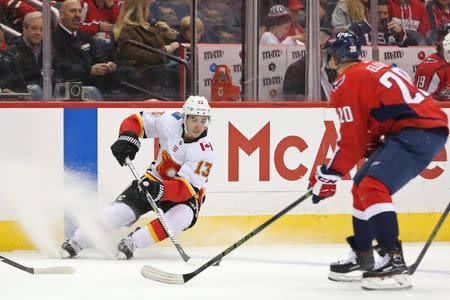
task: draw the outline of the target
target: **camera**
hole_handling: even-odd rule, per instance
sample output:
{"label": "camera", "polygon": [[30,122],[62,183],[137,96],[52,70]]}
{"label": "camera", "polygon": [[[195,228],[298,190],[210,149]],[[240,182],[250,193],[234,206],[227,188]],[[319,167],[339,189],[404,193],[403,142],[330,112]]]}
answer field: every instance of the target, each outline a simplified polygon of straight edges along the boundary
{"label": "camera", "polygon": [[55,86],[55,97],[62,100],[82,100],[82,82],[65,82],[63,83],[56,83]]}

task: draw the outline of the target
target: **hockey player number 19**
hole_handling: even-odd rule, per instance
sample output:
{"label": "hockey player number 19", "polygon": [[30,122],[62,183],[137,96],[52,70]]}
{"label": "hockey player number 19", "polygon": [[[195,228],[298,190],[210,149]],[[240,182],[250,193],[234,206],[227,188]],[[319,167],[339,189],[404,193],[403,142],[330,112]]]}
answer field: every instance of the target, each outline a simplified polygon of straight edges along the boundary
{"label": "hockey player number 19", "polygon": [[416,104],[421,102],[425,100],[424,92],[419,90],[419,91],[415,93],[413,98],[407,86],[403,80],[410,82],[409,76],[403,73],[404,72],[397,68],[392,68],[391,71],[387,71],[380,77],[379,82],[388,89],[392,87],[394,83],[398,86],[401,92],[403,98],[406,103],[411,104]]}

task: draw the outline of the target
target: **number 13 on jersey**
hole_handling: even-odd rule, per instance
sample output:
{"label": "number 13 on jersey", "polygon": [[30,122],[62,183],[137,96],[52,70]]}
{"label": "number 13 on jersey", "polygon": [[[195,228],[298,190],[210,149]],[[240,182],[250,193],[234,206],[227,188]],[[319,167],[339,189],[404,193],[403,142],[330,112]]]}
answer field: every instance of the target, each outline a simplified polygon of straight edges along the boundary
{"label": "number 13 on jersey", "polygon": [[209,162],[205,161],[201,160],[203,161],[198,162],[198,164],[194,172],[195,174],[200,175],[207,178],[209,176],[211,168],[212,168],[213,164]]}

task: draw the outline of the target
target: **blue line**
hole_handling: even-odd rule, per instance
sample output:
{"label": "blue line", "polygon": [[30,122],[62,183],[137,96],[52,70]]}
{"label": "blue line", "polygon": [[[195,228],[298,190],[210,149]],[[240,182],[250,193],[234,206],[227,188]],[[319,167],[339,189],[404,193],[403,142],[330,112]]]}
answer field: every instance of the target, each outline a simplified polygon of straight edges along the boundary
{"label": "blue line", "polygon": [[[65,184],[69,184],[74,180],[81,180],[89,183],[95,194],[98,189],[98,139],[97,108],[64,108],[64,156]],[[78,227],[73,216],[69,213],[65,211],[64,222],[64,232],[65,238],[70,238]],[[74,172],[76,176],[66,176]]]}
{"label": "blue line", "polygon": [[88,180],[96,184],[98,175],[98,163],[97,150],[98,146],[97,113],[97,108],[64,108],[64,168],[67,170],[83,174]]}

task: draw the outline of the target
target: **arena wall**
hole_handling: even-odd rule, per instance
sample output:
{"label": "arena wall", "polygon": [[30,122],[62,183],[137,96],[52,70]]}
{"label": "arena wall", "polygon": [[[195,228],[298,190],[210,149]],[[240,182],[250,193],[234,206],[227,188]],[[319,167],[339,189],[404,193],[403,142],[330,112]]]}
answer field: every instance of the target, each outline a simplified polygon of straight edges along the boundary
{"label": "arena wall", "polygon": [[[334,110],[321,103],[213,103],[214,113],[210,131],[217,159],[209,180],[207,198],[196,227],[180,235],[180,240],[187,245],[226,245],[235,241],[305,193],[309,176],[314,167],[330,158],[334,147],[339,127]],[[3,130],[0,158],[4,167],[8,161],[23,160],[44,164],[51,176],[47,179],[64,188],[64,173],[69,170],[75,170],[96,184],[100,204],[111,202],[130,181],[132,177],[128,169],[119,166],[110,152],[110,146],[116,139],[121,120],[131,114],[143,110],[158,111],[181,108],[181,103],[157,102],[142,102],[98,103],[92,102],[0,103],[0,125]],[[310,200],[303,203],[253,239],[250,243],[263,244],[329,243],[342,242],[351,232],[351,175],[355,174],[356,168],[340,182],[336,196],[318,205],[313,205]],[[447,159],[448,146],[422,174],[393,197],[399,214],[401,239],[405,241],[425,241],[448,202],[450,171]],[[33,245],[20,225],[13,218],[14,213],[8,209],[8,196],[0,191],[0,250],[31,249]],[[155,145],[152,139],[144,143],[135,160],[138,170],[143,173],[155,154]],[[450,222],[446,221],[436,239],[450,242]],[[33,191],[28,191],[25,183],[22,189],[16,191],[31,201],[45,201],[33,198]],[[58,239],[63,239],[63,221],[57,223],[55,231]],[[444,105],[445,112],[450,113],[450,105]],[[17,180],[33,180],[25,175]],[[2,176],[8,176],[9,170],[5,169]],[[151,216],[140,222],[145,223]]]}

